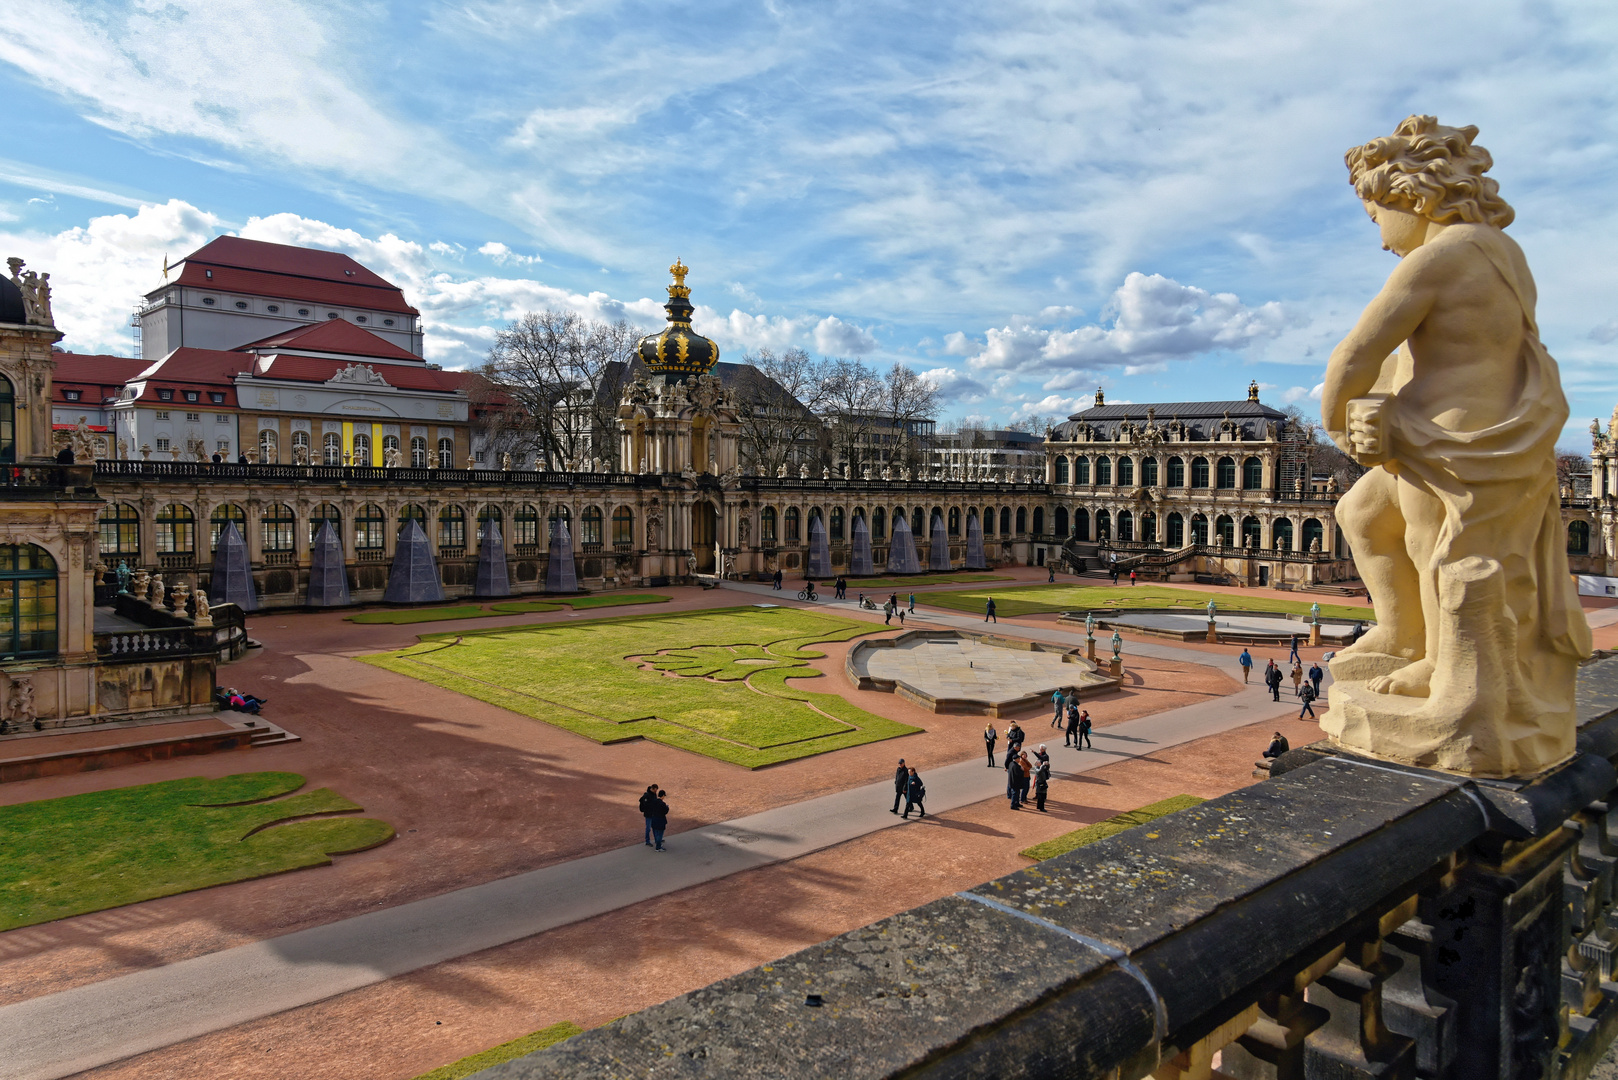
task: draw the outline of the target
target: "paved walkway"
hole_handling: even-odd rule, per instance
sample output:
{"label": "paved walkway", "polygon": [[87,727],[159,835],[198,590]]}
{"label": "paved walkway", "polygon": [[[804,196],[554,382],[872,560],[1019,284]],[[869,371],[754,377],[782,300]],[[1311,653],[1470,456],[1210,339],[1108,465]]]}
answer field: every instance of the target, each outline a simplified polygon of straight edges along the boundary
{"label": "paved walkway", "polygon": [[[639,844],[0,1008],[0,1079],[51,1080],[321,1000],[440,962],[504,944],[738,872],[797,857],[903,823],[890,813],[892,784],[878,783],[674,835],[665,854],[655,854]],[[1121,723],[1093,732],[1094,751],[1060,747],[1037,718],[1027,725],[1032,744],[1049,743],[1058,780],[1280,715],[1290,706],[1274,703],[1257,684],[1222,698]],[[934,814],[1004,795],[1003,773],[976,759],[927,772],[928,810]],[[1217,656],[1170,646],[1132,642],[1128,651],[1206,665]],[[1082,640],[1083,635],[1008,624],[1003,630],[1036,640]],[[971,618],[928,613],[926,624],[982,628]]]}

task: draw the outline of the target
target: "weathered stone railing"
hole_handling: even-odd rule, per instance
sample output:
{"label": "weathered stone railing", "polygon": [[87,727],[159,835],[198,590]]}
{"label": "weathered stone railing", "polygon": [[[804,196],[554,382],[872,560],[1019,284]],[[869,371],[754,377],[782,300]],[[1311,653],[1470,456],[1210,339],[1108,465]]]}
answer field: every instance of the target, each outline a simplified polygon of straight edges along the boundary
{"label": "weathered stone railing", "polygon": [[215,637],[213,628],[200,628],[188,626],[163,627],[134,631],[120,631],[94,634],[97,655],[112,660],[207,654],[214,651]]}
{"label": "weathered stone railing", "polygon": [[1587,667],[1580,684],[1585,716],[1576,757],[1532,781],[1475,781],[1307,748],[1280,759],[1270,780],[828,941],[476,1075],[482,1078],[776,1077],[904,1078],[1206,1078],[1217,1054],[1221,1075],[1239,1078],[1450,1078],[1456,1080],[1582,1080],[1618,1032],[1618,986],[1609,982],[1618,932],[1611,924],[1618,844],[1609,820],[1618,774],[1618,660]]}

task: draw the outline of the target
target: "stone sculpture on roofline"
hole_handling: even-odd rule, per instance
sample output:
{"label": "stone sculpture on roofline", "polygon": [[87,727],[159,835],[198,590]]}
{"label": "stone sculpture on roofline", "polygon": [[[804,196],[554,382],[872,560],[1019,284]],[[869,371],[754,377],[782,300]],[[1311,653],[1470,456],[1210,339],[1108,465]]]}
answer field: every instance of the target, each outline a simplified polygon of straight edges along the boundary
{"label": "stone sculpture on roofline", "polygon": [[1324,425],[1337,445],[1370,469],[1338,503],[1337,516],[1377,605],[1378,626],[1330,662],[1335,682],[1321,729],[1344,748],[1410,764],[1494,777],[1531,775],[1559,763],[1575,751],[1574,673],[1593,643],[1568,570],[1558,504],[1554,449],[1569,414],[1555,362],[1540,342],[1535,317],[1536,289],[1522,251],[1502,231],[1515,217],[1486,173],[1493,159],[1473,142],[1478,129],[1443,127],[1431,116],[1411,116],[1389,137],[1374,140],[1346,154],[1351,182],[1400,264],[1329,360],[1322,396]]}

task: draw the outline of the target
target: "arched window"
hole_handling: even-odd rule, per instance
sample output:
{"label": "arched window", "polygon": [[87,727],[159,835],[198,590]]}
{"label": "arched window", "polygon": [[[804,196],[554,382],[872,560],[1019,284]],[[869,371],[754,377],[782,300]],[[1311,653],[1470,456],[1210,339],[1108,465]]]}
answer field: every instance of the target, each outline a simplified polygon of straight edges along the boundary
{"label": "arched window", "polygon": [[342,452],[341,437],[338,432],[326,432],[323,437],[323,453],[322,460],[324,465],[333,466],[342,464]]}
{"label": "arched window", "polygon": [[98,541],[100,554],[104,557],[111,556],[137,557],[139,553],[139,539],[140,517],[134,506],[124,503],[113,503],[104,507],[98,519]]}
{"label": "arched window", "polygon": [[1122,457],[1118,460],[1117,467],[1118,485],[1123,486],[1134,486],[1134,461],[1128,457]]}
{"label": "arched window", "polygon": [[872,540],[881,540],[885,538],[886,518],[885,508],[878,507],[873,509],[870,522],[871,536]]}
{"label": "arched window", "polygon": [[327,522],[331,524],[334,534],[341,543],[343,536],[343,524],[340,510],[335,504],[327,503],[321,503],[314,508],[309,519],[309,536],[311,545],[319,533],[321,525]]}
{"label": "arched window", "polygon": [[1125,510],[1120,510],[1117,515],[1116,521],[1117,537],[1120,542],[1130,542],[1134,540],[1134,524],[1132,512]]}
{"label": "arched window", "polygon": [[438,545],[440,549],[464,549],[466,545],[466,512],[458,505],[450,504],[441,508],[438,517]]}
{"label": "arched window", "polygon": [[428,529],[428,520],[425,508],[418,504],[406,504],[401,506],[397,521],[402,532],[408,521],[414,520],[421,528],[423,537],[430,536]]}
{"label": "arched window", "polygon": [[960,509],[956,507],[952,507],[948,509],[946,529],[949,536],[960,536]]}
{"label": "arched window", "polygon": [[1064,485],[1069,483],[1069,461],[1065,455],[1060,455],[1056,458],[1055,465],[1055,481],[1057,484]]}
{"label": "arched window", "polygon": [[1303,521],[1301,533],[1301,550],[1307,552],[1314,551],[1317,543],[1324,549],[1323,536],[1323,526],[1318,519],[1310,518]]}
{"label": "arched window", "polygon": [[1035,535],[1043,535],[1045,531],[1045,521],[1044,523],[1045,512],[1043,507],[1035,507],[1033,515],[1033,531]]}
{"label": "arched window", "polygon": [[548,517],[547,532],[559,522],[567,526],[571,538],[572,527],[570,508],[563,504],[552,504]]}
{"label": "arched window", "polygon": [[1095,466],[1096,485],[1111,485],[1112,479],[1111,459],[1106,456],[1101,456],[1096,459]]}
{"label": "arched window", "polygon": [[1055,535],[1060,538],[1067,537],[1069,516],[1066,507],[1058,507],[1055,512]]}
{"label": "arched window", "polygon": [[190,508],[182,504],[167,504],[161,508],[156,519],[156,539],[158,553],[194,553],[194,514]]}
{"label": "arched window", "polygon": [[1074,511],[1073,534],[1075,539],[1086,542],[1090,540],[1090,516],[1088,510],[1080,508]]}
{"label": "arched window", "polygon": [[1184,520],[1181,514],[1177,512],[1171,512],[1166,519],[1166,530],[1165,545],[1172,550],[1177,550],[1185,546]]}
{"label": "arched window", "polygon": [[1221,489],[1234,489],[1236,485],[1236,466],[1234,460],[1229,457],[1223,457],[1218,460],[1216,475],[1216,488]]}
{"label": "arched window", "polygon": [[355,520],[355,545],[357,549],[377,550],[385,547],[385,534],[386,516],[381,507],[373,503],[362,504],[358,511]]}
{"label": "arched window", "polygon": [[1141,466],[1141,486],[1152,487],[1159,486],[1159,463],[1155,457],[1147,457],[1142,459]]}
{"label": "arched window", "polygon": [[1166,486],[1174,488],[1181,488],[1185,487],[1186,478],[1184,462],[1180,457],[1171,457],[1167,464],[1167,482]]}
{"label": "arched window", "polygon": [[1196,545],[1207,546],[1209,542],[1209,531],[1208,520],[1204,514],[1193,514],[1191,521],[1191,542]]}
{"label": "arched window", "polygon": [[421,436],[415,436],[410,439],[411,465],[416,468],[426,468],[428,463],[427,440]]}
{"label": "arched window", "polygon": [[830,512],[829,537],[830,541],[840,541],[844,539],[845,522],[843,509],[839,507],[833,507]]}
{"label": "arched window", "polygon": [[1243,464],[1242,486],[1244,490],[1261,490],[1263,485],[1263,463],[1258,457],[1248,457]]}
{"label": "arched window", "polygon": [[353,466],[370,466],[372,462],[372,447],[371,438],[369,434],[354,433],[352,441],[352,446],[349,461]]}
{"label": "arched window", "polygon": [[296,520],[291,507],[285,504],[271,504],[265,508],[261,515],[261,544],[263,552],[289,552],[294,550],[294,529]]}
{"label": "arched window", "polygon": [[633,546],[634,533],[634,514],[631,508],[625,505],[620,505],[615,509],[612,520],[613,526],[613,542],[615,547],[622,548],[628,548]]}
{"label": "arched window", "polygon": [[292,440],[295,462],[299,448],[303,449],[305,462],[312,464],[314,460],[310,451],[310,434],[306,431],[295,431],[292,436]]}
{"label": "arched window", "polygon": [[785,513],[785,539],[787,543],[800,543],[801,531],[801,515],[798,507],[789,507]]}
{"label": "arched window", "polygon": [[1155,544],[1157,540],[1157,521],[1155,513],[1149,511],[1142,513],[1139,524],[1139,538],[1142,542]]}
{"label": "arched window", "polygon": [[1589,551],[1589,539],[1590,531],[1588,522],[1575,520],[1568,525],[1567,553],[1573,555],[1586,555]]}
{"label": "arched window", "polygon": [[386,464],[388,457],[388,451],[397,451],[399,448],[399,436],[390,434],[382,436],[382,444],[383,452],[381,463]]}
{"label": "arched window", "polygon": [[1075,457],[1075,484],[1087,485],[1091,483],[1091,461],[1085,457]]}
{"label": "arched window", "polygon": [[513,545],[533,546],[539,544],[539,515],[537,507],[532,503],[519,504],[515,511],[511,541]]}
{"label": "arched window", "polygon": [[1216,519],[1215,526],[1217,534],[1228,548],[1235,545],[1235,521],[1230,515],[1221,515]]}
{"label": "arched window", "polygon": [[1019,535],[1026,533],[1026,508],[1019,507],[1016,511],[1016,534]]}
{"label": "arched window", "polygon": [[1000,522],[999,533],[1003,536],[1012,534],[1011,523],[1011,508],[1007,507],[1003,507],[1000,511]]}
{"label": "arched window", "polygon": [[1208,460],[1202,457],[1195,457],[1191,464],[1191,481],[1190,485],[1193,489],[1208,488],[1210,483],[1210,472]]}
{"label": "arched window", "polygon": [[1262,546],[1261,533],[1261,524],[1255,516],[1248,516],[1243,519],[1242,526],[1242,546],[1248,548],[1257,548]]}
{"label": "arched window", "polygon": [[0,462],[11,463],[16,462],[15,429],[15,396],[13,384],[4,376],[0,376]]}
{"label": "arched window", "polygon": [[993,507],[985,507],[982,512],[981,519],[983,532],[985,536],[993,535],[995,530],[995,512]]}
{"label": "arched window", "polygon": [[600,545],[603,541],[603,528],[604,516],[600,507],[591,505],[585,508],[582,514],[582,530],[581,543]]}
{"label": "arched window", "polygon": [[1094,517],[1096,540],[1102,542],[1110,540],[1112,535],[1112,523],[1110,513],[1105,509],[1097,511]]}
{"label": "arched window", "polygon": [[928,538],[929,534],[926,528],[925,512],[921,507],[917,507],[912,510],[911,530],[914,539],[918,544]]}
{"label": "arched window", "polygon": [[261,463],[270,464],[278,464],[278,433],[271,429],[260,430],[258,444],[258,458]]}
{"label": "arched window", "polygon": [[1293,551],[1293,526],[1288,518],[1277,518],[1272,525],[1272,545],[1275,550],[1282,551]]}
{"label": "arched window", "polygon": [[43,548],[29,544],[0,546],[0,604],[4,609],[7,629],[0,641],[0,659],[8,660],[53,655],[57,652],[57,572],[54,560]]}
{"label": "arched window", "polygon": [[219,537],[227,522],[234,522],[240,534],[245,541],[246,533],[246,515],[242,508],[233,504],[226,503],[216,506],[212,511],[210,517],[210,536],[209,551],[217,550],[219,541]]}
{"label": "arched window", "polygon": [[438,442],[438,451],[439,463],[438,467],[448,469],[454,467],[453,455],[454,451],[454,438],[441,438]]}
{"label": "arched window", "polygon": [[774,508],[766,506],[760,510],[760,540],[766,544],[773,544],[777,542],[777,516]]}
{"label": "arched window", "polygon": [[500,531],[504,533],[504,524],[503,513],[497,505],[490,503],[484,503],[479,508],[477,519],[477,530],[476,537],[480,545],[484,536],[487,523],[492,520]]}

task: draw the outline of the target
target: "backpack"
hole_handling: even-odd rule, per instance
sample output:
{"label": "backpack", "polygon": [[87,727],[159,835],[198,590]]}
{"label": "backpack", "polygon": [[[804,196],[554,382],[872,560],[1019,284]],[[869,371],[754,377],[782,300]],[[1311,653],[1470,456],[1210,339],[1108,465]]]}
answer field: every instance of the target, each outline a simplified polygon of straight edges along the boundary
{"label": "backpack", "polygon": [[639,801],[639,809],[643,816],[652,816],[652,809],[651,804],[655,797],[649,793],[643,792]]}

